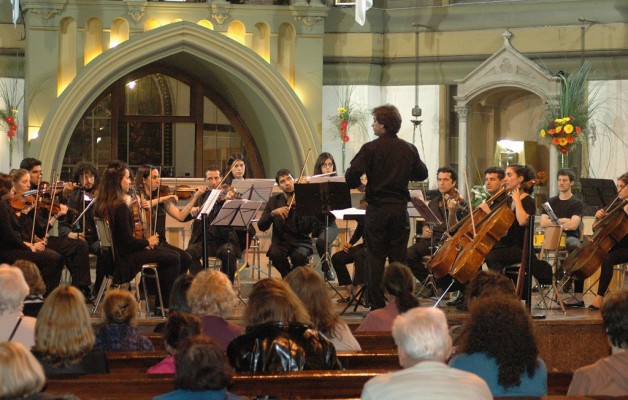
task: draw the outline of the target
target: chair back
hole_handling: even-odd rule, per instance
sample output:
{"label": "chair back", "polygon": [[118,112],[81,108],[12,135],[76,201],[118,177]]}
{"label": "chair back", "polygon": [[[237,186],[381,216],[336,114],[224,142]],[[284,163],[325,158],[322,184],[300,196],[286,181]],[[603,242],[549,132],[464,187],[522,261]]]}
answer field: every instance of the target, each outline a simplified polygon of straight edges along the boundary
{"label": "chair back", "polygon": [[109,249],[111,252],[115,261],[115,252],[113,244],[112,236],[110,227],[108,221],[102,218],[94,217],[95,224],[98,238],[102,249]]}
{"label": "chair back", "polygon": [[545,228],[544,235],[544,239],[542,244],[540,258],[542,259],[545,254],[550,251],[557,252],[560,248],[561,237],[563,230],[562,226],[558,225],[553,225]]}

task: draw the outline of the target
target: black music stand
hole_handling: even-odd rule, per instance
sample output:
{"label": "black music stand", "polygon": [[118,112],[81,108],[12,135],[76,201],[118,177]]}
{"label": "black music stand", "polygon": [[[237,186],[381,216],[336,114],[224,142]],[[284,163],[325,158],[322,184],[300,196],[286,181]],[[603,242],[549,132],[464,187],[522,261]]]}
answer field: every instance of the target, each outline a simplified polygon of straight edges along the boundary
{"label": "black music stand", "polygon": [[607,179],[602,179],[582,178],[580,179],[582,194],[582,200],[588,205],[597,209],[606,207],[611,204],[617,195],[617,189],[613,180]]}
{"label": "black music stand", "polygon": [[[295,184],[296,208],[296,212],[297,216],[325,216],[325,253],[321,256],[320,265],[327,261],[329,268],[332,268],[331,257],[329,250],[328,236],[329,216],[332,210],[351,208],[351,201],[350,192],[346,182],[330,181],[325,182],[300,184]],[[331,287],[338,295],[342,297],[334,286],[328,282]]]}
{"label": "black music stand", "polygon": [[[262,204],[262,201],[236,200],[228,200],[223,205],[219,212],[213,220],[212,225],[217,226],[222,226],[234,228],[239,227],[247,227],[255,216]],[[243,304],[245,304],[241,296],[241,291],[240,280],[238,271],[236,270],[238,297]],[[229,263],[231,243],[228,243],[228,263]]]}
{"label": "black music stand", "polygon": [[[366,281],[362,286],[356,293],[352,293],[348,302],[344,309],[342,310],[341,315],[343,315],[355,302],[354,311],[356,313],[358,305],[362,305],[364,308],[368,308],[367,300],[365,297],[367,293],[366,289],[368,284],[368,269],[366,272],[367,277]],[[350,209],[360,212],[355,214],[351,213],[342,213],[342,220],[355,220],[364,223],[365,214],[366,210],[356,209]],[[363,246],[365,253],[366,251],[366,245]],[[365,263],[365,268],[368,268],[368,264]],[[362,239],[364,242],[364,233]]]}

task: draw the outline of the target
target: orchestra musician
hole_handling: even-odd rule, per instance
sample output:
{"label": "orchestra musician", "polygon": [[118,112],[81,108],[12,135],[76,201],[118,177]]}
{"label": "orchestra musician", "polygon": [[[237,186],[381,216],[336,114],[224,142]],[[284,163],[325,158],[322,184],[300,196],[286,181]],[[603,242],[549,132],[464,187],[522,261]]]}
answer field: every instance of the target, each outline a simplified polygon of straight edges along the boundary
{"label": "orchestra musician", "polygon": [[275,179],[282,192],[271,196],[258,223],[259,230],[264,232],[273,226],[272,240],[267,254],[273,265],[280,273],[283,278],[294,268],[308,264],[308,259],[313,253],[312,242],[309,236],[317,222],[316,217],[310,216],[297,216],[293,197],[295,181],[289,169],[280,169],[277,173]]}
{"label": "orchestra musician", "polygon": [[[566,248],[567,252],[571,252],[577,247],[580,242],[580,228],[582,219],[584,204],[581,200],[573,196],[572,189],[576,179],[574,172],[569,169],[560,169],[557,174],[557,183],[559,192],[558,196],[550,198],[548,202],[562,227],[563,231],[566,235]],[[574,280],[574,299],[563,300],[563,304],[567,307],[584,307],[583,294],[584,280]],[[541,216],[541,220],[540,224],[542,228],[546,228],[555,224],[544,209]]]}
{"label": "orchestra musician", "polygon": [[407,204],[410,199],[408,187],[409,180],[425,180],[428,176],[427,168],[421,159],[415,146],[397,137],[401,124],[401,118],[398,108],[388,104],[372,109],[373,119],[372,127],[377,139],[363,145],[351,162],[345,176],[349,189],[361,186],[361,175],[366,174],[368,178],[365,198],[368,204],[365,219],[364,239],[367,250],[366,258],[368,273],[367,288],[372,311],[386,306],[384,290],[382,285],[386,259],[388,256],[389,262],[397,261],[405,263],[408,239],[410,231]]}
{"label": "orchestra musician", "polygon": [[[247,166],[245,156],[240,153],[232,153],[227,160],[227,167],[223,183],[229,188],[234,180],[245,180],[247,176]],[[250,244],[250,242],[256,233],[254,226],[251,224],[246,228],[240,227],[234,228],[239,240],[239,248],[243,250],[247,248]]]}
{"label": "orchestra musician", "polygon": [[[485,261],[489,269],[502,273],[504,268],[511,265],[520,263],[522,259],[524,240],[527,222],[530,215],[535,215],[536,209],[534,199],[528,194],[532,191],[533,185],[528,188],[521,187],[525,183],[531,181],[534,177],[534,173],[528,166],[513,164],[507,167],[503,183],[512,195],[506,199],[508,207],[513,211],[515,218],[506,233],[485,257]],[[538,260],[533,253],[531,263],[532,268],[531,273],[538,279],[541,284],[550,284],[552,280],[552,268],[546,261]],[[487,205],[483,203],[478,207],[483,209],[486,213],[490,212]]]}
{"label": "orchestra musician", "polygon": [[30,237],[22,236],[22,230],[14,210],[10,204],[14,200],[15,190],[13,183],[13,178],[11,175],[0,173],[0,263],[6,263],[11,264],[17,260],[21,259],[30,261],[36,264],[39,269],[46,286],[46,294],[50,293],[52,290],[58,286],[60,281],[64,262],[63,256],[55,251],[47,248],[44,241],[38,241],[31,243]]}
{"label": "orchestra musician", "polygon": [[493,166],[488,168],[484,172],[484,182],[486,191],[492,196],[496,194],[502,187],[502,182],[505,177],[505,172],[502,168]]}
{"label": "orchestra musician", "polygon": [[[429,272],[422,261],[423,257],[431,255],[445,234],[461,219],[468,213],[468,207],[466,201],[462,199],[456,189],[458,177],[455,169],[449,166],[445,166],[437,169],[437,180],[439,195],[431,200],[428,204],[429,209],[443,222],[441,224],[433,227],[424,222],[420,228],[421,236],[407,251],[407,264],[416,278],[422,281],[428,276]],[[417,232],[419,228],[417,225]]]}
{"label": "orchestra musician", "polygon": [[[323,214],[317,217],[317,223],[312,233],[312,237],[316,239],[316,247],[318,255],[323,258],[326,248],[330,249],[333,242],[338,236],[338,229],[335,216],[330,212],[327,217]],[[330,174],[328,176],[337,175],[337,171],[335,162],[333,156],[327,152],[323,152],[316,159],[313,173],[315,175]],[[332,281],[336,278],[333,269],[325,259],[321,265],[325,280]],[[329,225],[326,227],[326,219]],[[327,247],[325,240],[327,235]],[[325,232],[326,228],[327,234]]]}
{"label": "orchestra musician", "polygon": [[[612,278],[614,265],[628,262],[628,234],[616,244],[612,247],[608,253],[608,257],[602,263],[597,293],[594,299],[588,308],[593,311],[597,311],[601,308],[603,300]],[[617,179],[618,201],[624,202],[623,211],[628,214],[628,203],[625,202],[628,198],[628,171]],[[596,222],[605,217],[607,212],[603,209],[596,211]]]}
{"label": "orchestra musician", "polygon": [[100,255],[100,244],[97,234],[93,214],[93,209],[90,207],[78,221],[77,219],[94,199],[99,176],[97,168],[90,162],[80,161],[73,167],[73,175],[72,182],[67,182],[64,186],[62,194],[65,203],[68,207],[68,213],[59,221],[58,230],[59,237],[68,237],[72,239],[80,238],[85,240],[88,245],[89,252],[97,256],[96,273],[96,278],[92,292],[97,291],[104,276],[104,272],[102,262]]}
{"label": "orchestra musician", "polygon": [[166,236],[166,214],[181,222],[186,221],[197,199],[202,195],[204,191],[197,190],[188,204],[182,209],[177,208],[176,204],[178,197],[175,192],[170,195],[168,187],[160,186],[160,174],[158,169],[149,165],[142,165],[137,170],[135,176],[135,185],[141,206],[145,214],[150,216],[150,221],[146,217],[146,229],[152,233],[154,231],[159,237],[159,244],[157,250],[164,251],[178,252],[180,259],[181,272],[185,272],[190,268],[193,262],[192,258],[190,254],[179,248],[167,243]]}
{"label": "orchestra musician", "polygon": [[[207,255],[221,259],[221,271],[228,276],[232,283],[234,281],[237,264],[237,260],[241,255],[238,237],[233,228],[220,226],[213,226],[211,223],[219,212],[225,200],[228,200],[230,196],[234,195],[230,192],[226,192],[224,200],[217,201],[207,218],[207,229],[206,233],[207,247]],[[192,263],[190,269],[190,274],[195,275],[202,270],[203,266],[200,261],[203,255],[203,225],[201,220],[195,219],[192,225],[192,231],[190,240],[186,252],[192,257]],[[213,189],[217,189],[221,181],[221,172],[218,166],[214,165],[210,165],[205,172],[205,180],[207,187],[205,194],[197,200],[197,207],[202,206]],[[193,211],[196,214],[198,210]]]}
{"label": "orchestra musician", "polygon": [[143,264],[152,263],[157,263],[161,290],[164,303],[159,306],[167,308],[172,285],[180,270],[180,257],[178,252],[159,250],[159,236],[154,234],[146,238],[139,238],[134,236],[134,217],[130,209],[131,199],[129,192],[132,185],[132,180],[129,169],[123,161],[111,161],[102,176],[98,194],[94,206],[94,216],[105,219],[109,222],[116,254],[122,261],[115,264],[113,280],[116,285],[131,281],[140,270]]}
{"label": "orchestra musician", "polygon": [[[49,235],[50,230],[58,220],[68,213],[68,207],[55,200],[55,191],[44,192],[39,194],[40,203],[37,207],[33,206],[27,208],[16,213],[22,229],[22,236],[34,240],[38,238],[45,241],[46,247],[64,256],[64,263],[72,278],[72,285],[76,286],[83,294],[88,302],[92,300],[91,291],[91,280],[89,262],[89,249],[86,241],[82,239]],[[41,161],[31,159],[33,174],[23,169],[15,170],[13,174],[13,183],[17,192],[25,192],[32,188],[37,189],[41,176]],[[21,165],[25,164],[23,160]]]}

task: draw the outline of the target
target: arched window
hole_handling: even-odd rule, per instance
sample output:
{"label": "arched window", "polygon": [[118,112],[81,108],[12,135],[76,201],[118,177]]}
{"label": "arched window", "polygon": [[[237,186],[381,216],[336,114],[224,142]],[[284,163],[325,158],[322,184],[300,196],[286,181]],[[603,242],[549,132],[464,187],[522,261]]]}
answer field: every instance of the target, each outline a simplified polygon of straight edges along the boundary
{"label": "arched window", "polygon": [[162,167],[162,175],[166,177],[181,176],[201,176],[208,165],[215,164],[225,167],[227,158],[231,153],[238,152],[246,154],[249,161],[250,176],[263,177],[263,170],[258,151],[251,134],[230,105],[217,94],[179,71],[158,67],[137,71],[115,83],[96,100],[75,128],[64,156],[62,179],[68,179],[74,163],[83,160],[92,162],[101,170],[113,159],[120,159],[127,162],[132,169],[146,163]]}

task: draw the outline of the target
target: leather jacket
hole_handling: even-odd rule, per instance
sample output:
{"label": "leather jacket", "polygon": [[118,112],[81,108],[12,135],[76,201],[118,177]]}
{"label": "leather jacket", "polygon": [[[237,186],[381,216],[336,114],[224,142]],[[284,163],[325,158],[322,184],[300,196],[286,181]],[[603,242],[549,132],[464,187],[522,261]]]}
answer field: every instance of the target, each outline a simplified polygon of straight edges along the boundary
{"label": "leather jacket", "polygon": [[247,328],[247,332],[235,339],[228,345],[227,352],[230,363],[237,372],[277,372],[307,370],[320,370],[341,369],[342,367],[336,356],[336,352],[332,343],[319,332],[303,324],[285,324],[278,322],[258,325]]}

